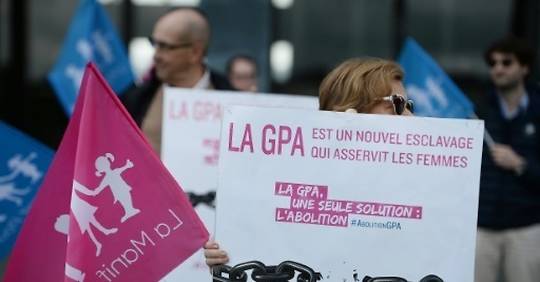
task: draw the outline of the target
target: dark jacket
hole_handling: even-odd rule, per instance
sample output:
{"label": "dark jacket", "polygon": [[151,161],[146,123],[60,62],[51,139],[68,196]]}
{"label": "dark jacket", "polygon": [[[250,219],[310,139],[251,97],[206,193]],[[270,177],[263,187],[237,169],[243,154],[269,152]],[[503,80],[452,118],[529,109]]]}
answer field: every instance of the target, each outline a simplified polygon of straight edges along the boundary
{"label": "dark jacket", "polygon": [[[158,89],[162,83],[156,76],[154,71],[152,71],[148,80],[139,86],[135,86],[127,90],[121,97],[122,102],[136,123],[140,127],[152,101]],[[210,70],[210,81],[216,90],[234,90],[234,89],[226,78]]]}
{"label": "dark jacket", "polygon": [[540,94],[532,89],[528,89],[529,103],[527,110],[520,110],[518,116],[508,121],[503,117],[497,97],[494,91],[489,93],[487,105],[484,112],[479,112],[479,117],[485,120],[485,128],[493,138],[495,142],[508,145],[518,154],[526,159],[527,165],[522,175],[518,175],[514,172],[500,168],[494,164],[488,147],[484,144],[482,162],[478,222],[478,226],[495,230],[499,230],[529,226],[540,222]]}

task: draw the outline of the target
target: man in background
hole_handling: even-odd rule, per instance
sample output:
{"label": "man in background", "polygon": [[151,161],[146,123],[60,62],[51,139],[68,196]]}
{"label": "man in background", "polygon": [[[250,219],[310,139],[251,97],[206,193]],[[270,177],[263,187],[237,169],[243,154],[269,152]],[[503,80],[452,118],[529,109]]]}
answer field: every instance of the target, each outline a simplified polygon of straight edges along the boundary
{"label": "man in background", "polygon": [[524,41],[514,38],[508,38],[495,42],[485,53],[485,59],[490,69],[490,76],[494,87],[488,94],[484,109],[479,115],[485,122],[486,131],[490,134],[495,142],[492,146],[485,146],[483,156],[480,189],[475,281],[480,282],[515,281],[526,282],[540,281],[540,105],[538,94],[535,88],[526,86],[525,79],[529,73],[533,59],[533,51]]}
{"label": "man in background", "polygon": [[136,122],[141,128],[155,150],[159,155],[161,142],[163,85],[186,88],[203,89],[233,90],[227,79],[210,70],[204,62],[210,39],[210,26],[207,18],[203,12],[198,9],[189,7],[182,7],[170,11],[161,16],[155,24],[150,40],[155,48],[155,53],[153,57],[154,65],[148,80],[141,85],[128,91],[122,98],[124,104]]}
{"label": "man in background", "polygon": [[257,64],[254,58],[246,55],[237,55],[230,58],[228,62],[226,68],[228,78],[234,88],[241,91],[252,92],[257,92],[258,88],[257,83],[257,70],[258,72]]}

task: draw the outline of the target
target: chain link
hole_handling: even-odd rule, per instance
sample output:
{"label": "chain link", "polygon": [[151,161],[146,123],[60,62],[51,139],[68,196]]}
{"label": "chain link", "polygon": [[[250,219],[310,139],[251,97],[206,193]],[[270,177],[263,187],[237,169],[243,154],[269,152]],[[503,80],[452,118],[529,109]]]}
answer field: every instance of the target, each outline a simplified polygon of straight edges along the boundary
{"label": "chain link", "polygon": [[246,282],[248,276],[247,271],[251,271],[251,280],[258,282],[280,282],[291,281],[298,274],[296,281],[299,282],[314,282],[318,281],[322,278],[321,274],[316,272],[308,266],[292,261],[285,261],[276,266],[267,266],[258,261],[250,261],[231,267],[226,265],[214,266],[212,269],[214,282]]}
{"label": "chain link", "polygon": [[[247,282],[248,276],[247,272],[251,271],[251,280],[257,282],[283,282],[290,281],[296,277],[296,282],[315,282],[322,279],[322,275],[306,265],[292,261],[285,261],[276,266],[267,266],[259,261],[248,261],[250,262],[241,263],[234,266],[222,265],[212,267],[213,282]],[[361,282],[410,282],[404,278],[392,276],[382,277],[375,277],[365,276]],[[419,282],[444,282],[440,277],[430,274],[421,279]]]}
{"label": "chain link", "polygon": [[[365,276],[362,281],[363,282],[407,282],[409,281],[405,279],[400,277],[375,277],[373,278],[369,276]],[[419,282],[444,282],[441,278],[435,275],[431,274],[430,274],[421,279]]]}
{"label": "chain link", "polygon": [[215,203],[216,193],[215,191],[211,191],[205,194],[199,194],[192,192],[188,192],[186,193],[193,207],[195,207],[200,204],[204,204],[211,208],[215,209]]}

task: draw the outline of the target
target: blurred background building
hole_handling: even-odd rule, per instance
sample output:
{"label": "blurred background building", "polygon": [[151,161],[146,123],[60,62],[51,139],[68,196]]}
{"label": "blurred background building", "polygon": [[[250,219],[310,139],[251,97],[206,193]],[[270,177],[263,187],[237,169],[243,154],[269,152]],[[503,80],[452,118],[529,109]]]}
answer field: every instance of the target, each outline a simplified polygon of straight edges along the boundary
{"label": "blurred background building", "polygon": [[[237,53],[243,53],[255,57],[259,64],[259,88],[264,92],[316,95],[319,83],[326,73],[346,58],[361,56],[375,56],[395,59],[405,36],[412,36],[429,52],[472,99],[481,93],[488,80],[487,68],[482,59],[482,51],[492,41],[510,33],[525,37],[539,50],[540,0],[446,0],[442,1],[424,0],[166,0],[101,0],[126,43],[135,73],[143,75],[151,62],[152,48],[146,38],[151,34],[154,21],[164,12],[177,5],[199,5],[209,16],[213,31],[207,63],[213,68],[222,71],[228,58]],[[0,118],[35,137],[53,148],[57,147],[67,123],[67,118],[46,79],[57,57],[78,2],[73,0],[0,0]],[[538,72],[534,71],[533,79],[538,80]]]}

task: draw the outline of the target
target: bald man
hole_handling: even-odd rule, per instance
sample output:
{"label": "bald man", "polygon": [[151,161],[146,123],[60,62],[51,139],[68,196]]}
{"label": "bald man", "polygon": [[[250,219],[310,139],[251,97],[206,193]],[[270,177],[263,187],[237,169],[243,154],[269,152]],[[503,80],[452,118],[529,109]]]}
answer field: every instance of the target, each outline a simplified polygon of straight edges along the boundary
{"label": "bald man", "polygon": [[160,154],[162,118],[163,85],[186,88],[228,90],[233,89],[227,79],[210,70],[203,62],[207,51],[210,37],[210,26],[205,14],[196,8],[184,7],[172,10],[161,16],[155,24],[150,40],[155,48],[154,59],[154,67],[148,80],[138,87],[133,88],[123,95],[122,99],[126,107],[149,140],[158,154]]}

